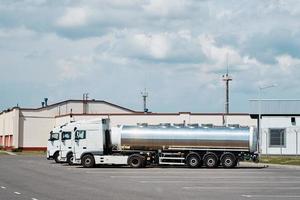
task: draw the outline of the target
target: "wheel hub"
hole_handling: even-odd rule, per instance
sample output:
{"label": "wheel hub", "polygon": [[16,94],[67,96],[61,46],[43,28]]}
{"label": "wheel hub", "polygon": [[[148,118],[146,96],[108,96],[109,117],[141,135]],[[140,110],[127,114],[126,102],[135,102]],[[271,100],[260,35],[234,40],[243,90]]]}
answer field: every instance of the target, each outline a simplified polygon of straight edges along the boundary
{"label": "wheel hub", "polygon": [[91,162],[91,161],[89,158],[85,160],[85,162],[88,166]]}

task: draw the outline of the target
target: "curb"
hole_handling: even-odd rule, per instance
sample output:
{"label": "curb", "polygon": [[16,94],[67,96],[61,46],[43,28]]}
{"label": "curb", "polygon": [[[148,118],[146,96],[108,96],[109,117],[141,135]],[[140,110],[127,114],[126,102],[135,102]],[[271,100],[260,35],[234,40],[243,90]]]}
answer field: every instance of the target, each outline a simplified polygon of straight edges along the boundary
{"label": "curb", "polygon": [[300,170],[300,166],[296,165],[286,165],[278,164],[262,163],[254,163],[246,162],[242,162],[241,161],[240,166],[244,167],[248,166],[249,167],[257,167],[266,168],[270,167],[274,168],[278,168],[293,169]]}
{"label": "curb", "polygon": [[281,168],[294,169],[300,170],[300,166],[296,165],[288,165],[276,164],[264,163],[260,163],[271,167],[277,168]]}
{"label": "curb", "polygon": [[9,155],[13,155],[16,156],[17,154],[11,152],[5,151],[0,151],[3,152]]}

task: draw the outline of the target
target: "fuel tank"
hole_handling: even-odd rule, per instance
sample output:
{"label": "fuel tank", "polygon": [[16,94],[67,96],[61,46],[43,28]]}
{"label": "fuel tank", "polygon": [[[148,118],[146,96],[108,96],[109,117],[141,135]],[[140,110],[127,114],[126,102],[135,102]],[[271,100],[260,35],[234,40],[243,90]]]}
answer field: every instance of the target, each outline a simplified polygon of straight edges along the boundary
{"label": "fuel tank", "polygon": [[119,132],[119,144],[121,149],[148,150],[168,150],[175,149],[182,150],[205,149],[224,149],[242,151],[255,152],[257,148],[257,134],[254,127],[239,128],[229,127],[205,127],[183,126],[171,126],[173,125],[166,126],[158,125],[136,126],[129,126],[125,125],[120,127]]}

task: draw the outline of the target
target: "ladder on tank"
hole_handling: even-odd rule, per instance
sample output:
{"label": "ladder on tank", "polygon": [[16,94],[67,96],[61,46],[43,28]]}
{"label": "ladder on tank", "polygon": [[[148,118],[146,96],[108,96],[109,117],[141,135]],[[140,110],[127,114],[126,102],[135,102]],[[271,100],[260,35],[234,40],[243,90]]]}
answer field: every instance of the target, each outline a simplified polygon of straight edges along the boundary
{"label": "ladder on tank", "polygon": [[166,165],[185,165],[185,160],[184,156],[183,158],[181,153],[160,153],[159,156],[159,164]]}

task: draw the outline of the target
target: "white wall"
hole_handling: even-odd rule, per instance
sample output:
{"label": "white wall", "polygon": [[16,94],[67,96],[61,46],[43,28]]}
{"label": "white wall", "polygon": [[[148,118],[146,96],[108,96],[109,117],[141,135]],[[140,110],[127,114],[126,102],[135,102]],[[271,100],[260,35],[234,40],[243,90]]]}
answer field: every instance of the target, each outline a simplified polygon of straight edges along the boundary
{"label": "white wall", "polygon": [[21,117],[20,120],[20,128],[22,137],[22,141],[20,141],[20,143],[19,147],[25,148],[29,148],[46,147],[47,145],[47,139],[48,141],[50,131],[55,127],[55,119],[53,118],[41,117]]}
{"label": "white wall", "polygon": [[[296,119],[296,125],[292,125],[290,116],[263,116],[263,117],[261,121],[262,132],[260,145],[261,143],[261,150],[262,154],[279,155],[299,155],[300,153],[300,117],[295,117]],[[270,136],[269,129],[272,128],[284,128],[286,129],[285,136],[286,145],[283,147],[270,147],[269,142],[270,144]]]}
{"label": "white wall", "polygon": [[[15,109],[9,112],[3,112],[0,116],[0,135],[4,137],[6,135],[13,135],[13,141],[12,146],[14,147],[18,147],[19,125],[18,127],[19,121],[19,109]],[[2,141],[2,144],[0,144],[2,146],[4,142],[4,138]]]}

